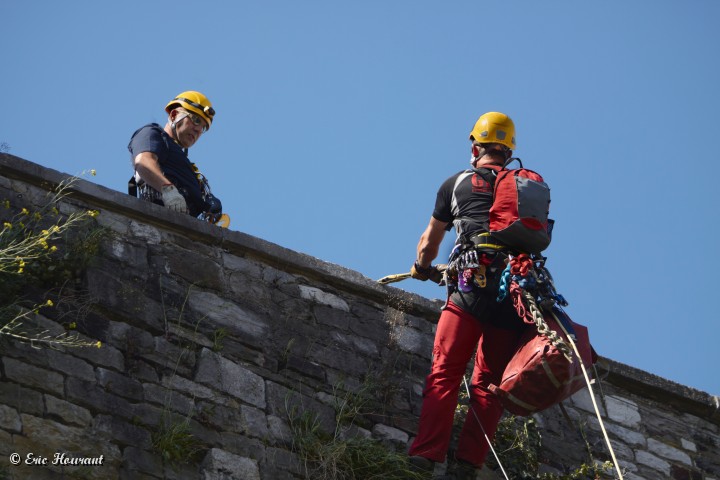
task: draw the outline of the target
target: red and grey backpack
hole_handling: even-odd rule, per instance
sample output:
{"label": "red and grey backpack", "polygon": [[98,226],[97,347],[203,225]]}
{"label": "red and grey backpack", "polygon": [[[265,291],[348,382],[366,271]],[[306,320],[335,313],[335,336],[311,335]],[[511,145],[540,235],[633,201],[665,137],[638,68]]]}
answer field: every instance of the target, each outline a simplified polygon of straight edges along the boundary
{"label": "red and grey backpack", "polygon": [[[489,213],[489,224],[486,229],[494,238],[511,248],[520,252],[538,254],[549,246],[554,220],[548,218],[550,202],[550,189],[541,175],[534,171],[524,168],[519,158],[512,158],[499,170],[481,167],[472,170],[484,178],[493,188],[493,203]],[[520,168],[507,170],[507,165],[515,159],[520,163]]]}

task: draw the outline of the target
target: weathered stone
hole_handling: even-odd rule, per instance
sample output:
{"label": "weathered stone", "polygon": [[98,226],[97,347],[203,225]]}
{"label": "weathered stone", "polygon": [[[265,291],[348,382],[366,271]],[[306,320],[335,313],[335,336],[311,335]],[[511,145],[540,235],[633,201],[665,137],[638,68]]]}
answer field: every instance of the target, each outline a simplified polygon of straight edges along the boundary
{"label": "weathered stone", "polygon": [[315,362],[310,361],[305,358],[294,355],[288,355],[285,362],[285,368],[289,369],[304,375],[305,376],[319,380],[325,380],[325,369]]}
{"label": "weathered stone", "polygon": [[350,308],[346,301],[338,296],[322,290],[318,288],[305,285],[298,285],[301,298],[312,301],[314,303],[330,306],[331,307],[342,311],[349,312]]}
{"label": "weathered stone", "polygon": [[218,390],[225,392],[257,407],[265,408],[265,384],[261,377],[237,364],[232,362],[209,350],[203,349],[201,353],[195,380]]}
{"label": "weathered stone", "polygon": [[394,342],[401,350],[418,355],[424,358],[428,358],[432,355],[433,341],[429,336],[409,327],[399,325],[392,328],[391,338]]}
{"label": "weathered stone", "polygon": [[193,411],[195,404],[194,399],[174,390],[150,383],[143,384],[144,398],[146,402],[161,406],[163,409],[185,415]]}
{"label": "weathered stone", "polygon": [[193,290],[190,294],[189,299],[189,304],[192,309],[206,317],[208,321],[217,326],[227,328],[230,334],[235,334],[239,333],[248,336],[252,338],[261,339],[267,334],[269,328],[267,323],[250,311],[241,308],[237,305],[229,301],[223,299],[212,293]]}
{"label": "weathered stone", "polygon": [[125,366],[124,357],[122,352],[110,345],[104,345],[100,348],[79,348],[71,351],[72,355],[82,358],[94,365],[99,366],[118,371],[125,371]]}
{"label": "weathered stone", "polygon": [[[291,451],[299,419],[312,421],[340,440],[375,436],[397,451],[407,435],[417,431],[423,381],[429,370],[433,337],[441,304],[388,286],[381,286],[359,274],[236,231],[213,226],[87,182],[81,182],[59,208],[66,213],[92,207],[102,211],[99,221],[121,234],[108,238],[79,283],[91,299],[76,330],[90,339],[102,340],[103,348],[49,350],[5,342],[0,360],[0,459],[14,452],[40,451],[106,455],[111,460],[101,469],[75,470],[12,468],[13,477],[40,480],[60,478],[96,478],[104,480],[184,480],[188,478],[248,478],[223,468],[229,464],[263,480],[304,478],[303,462]],[[596,394],[602,417],[626,480],[720,480],[720,402],[717,397],[678,385],[602,358]],[[566,403],[567,418],[555,406],[534,416],[543,442],[539,454],[544,470],[566,475],[590,458],[604,462],[609,456],[588,392],[582,391]],[[11,198],[13,210],[46,201],[46,185],[57,183],[64,175],[0,153],[0,198]],[[207,454],[207,464],[163,464],[161,455],[151,450],[148,437],[166,422],[183,422]],[[64,333],[62,307],[38,316],[33,325],[52,333]],[[348,429],[336,415],[336,407],[368,407]],[[366,394],[367,379],[381,377],[383,388],[366,404],[353,394]],[[214,332],[227,333],[223,341],[214,342]],[[31,288],[29,300],[42,293]]]}
{"label": "weathered stone", "polygon": [[143,270],[147,268],[148,258],[148,251],[146,245],[127,241],[122,241],[118,238],[112,238],[107,244],[107,252],[111,258],[118,260],[126,265],[126,268]]}
{"label": "weathered stone", "polygon": [[267,418],[268,428],[268,432],[271,438],[277,442],[289,445],[293,439],[293,435],[291,430],[287,423],[282,419],[274,415],[268,415]]}
{"label": "weathered stone", "polygon": [[161,239],[160,231],[154,226],[138,222],[131,220],[128,224],[128,234],[135,238],[142,240],[149,244],[159,244]]}
{"label": "weathered stone", "polygon": [[606,399],[607,411],[609,418],[627,427],[636,427],[642,420],[637,404],[629,399],[612,396],[607,396]]}
{"label": "weathered stone", "polygon": [[354,321],[354,317],[348,312],[325,305],[315,305],[312,310],[317,323],[331,327],[340,331],[347,331],[349,327],[350,323]]}
{"label": "weathered stone", "polygon": [[308,356],[312,361],[355,375],[359,376],[367,373],[369,369],[367,360],[350,349],[328,346],[318,345],[308,352]]}
{"label": "weathered stone", "polygon": [[681,438],[681,444],[682,448],[688,451],[693,452],[697,452],[697,447],[695,443],[684,438]]}
{"label": "weathered stone", "polygon": [[43,419],[25,414],[21,415],[23,425],[23,436],[13,435],[14,447],[20,452],[25,452],[51,459],[58,453],[65,453],[70,457],[96,457],[103,456],[103,464],[88,470],[92,473],[87,478],[97,479],[116,478],[110,474],[117,471],[120,463],[120,452],[117,446],[107,441],[108,437],[91,430],[66,426],[48,419]]}
{"label": "weathered stone", "polygon": [[143,387],[141,383],[126,376],[113,371],[102,368],[98,368],[96,371],[97,380],[98,384],[110,392],[135,401],[141,401],[143,398]]}
{"label": "weathered stone", "polygon": [[98,412],[112,414],[127,419],[134,417],[134,410],[132,405],[126,400],[105,391],[95,383],[92,383],[71,377],[68,377],[65,383],[65,400],[86,408],[92,412]]}
{"label": "weathered stone", "polygon": [[51,417],[58,417],[63,423],[83,427],[89,426],[92,421],[92,416],[88,410],[69,402],[62,400],[50,395],[44,395],[47,415]]}
{"label": "weathered stone", "polygon": [[58,373],[49,371],[8,357],[2,359],[5,375],[8,379],[32,388],[60,395],[63,393],[63,376]]}
{"label": "weathered stone", "polygon": [[679,449],[656,440],[650,437],[647,441],[647,445],[648,451],[658,456],[667,460],[676,461],[686,465],[693,465],[690,456],[685,452]]}
{"label": "weathered stone", "polygon": [[[267,467],[262,470],[263,479],[277,479],[287,477],[287,473],[282,475],[283,472],[288,472],[294,475],[301,475],[303,471],[302,463],[298,456],[286,450],[277,448],[268,448],[266,452],[266,460],[263,466]],[[271,470],[275,468],[276,472]]]}
{"label": "weathered stone", "polygon": [[8,430],[14,433],[19,433],[22,429],[22,425],[19,413],[14,409],[10,407],[0,404],[0,429]]}
{"label": "weathered stone", "polygon": [[203,480],[225,480],[228,478],[234,478],[246,480],[261,480],[257,462],[251,459],[239,456],[217,448],[213,448],[207,454],[203,462],[204,471],[202,476]]}
{"label": "weathered stone", "polygon": [[670,475],[670,464],[651,453],[643,450],[635,451],[635,456],[637,463],[647,466],[661,473],[666,476]]}
{"label": "weathered stone", "polygon": [[218,396],[217,392],[202,385],[177,375],[170,375],[162,378],[162,385],[167,388],[187,394],[194,398],[209,399],[222,403],[223,399]]}
{"label": "weathered stone", "polygon": [[54,350],[49,350],[47,353],[49,362],[52,369],[61,372],[65,375],[70,375],[78,377],[84,380],[91,381],[95,380],[95,374],[93,366],[91,363],[66,353]]}
{"label": "weathered stone", "polygon": [[95,431],[104,433],[107,437],[126,446],[134,446],[143,449],[148,449],[152,447],[152,444],[150,432],[146,429],[119,419],[110,415],[99,415],[94,418],[93,427]]}
{"label": "weathered stone", "polygon": [[14,408],[22,413],[26,413],[40,417],[44,414],[44,409],[43,394],[37,391],[27,388],[19,384],[6,381],[0,381],[0,403]]}
{"label": "weathered stone", "polygon": [[209,288],[215,290],[222,290],[224,283],[224,274],[220,265],[211,260],[209,254],[214,250],[207,250],[207,252],[198,252],[200,244],[193,244],[190,250],[181,250],[177,248],[173,251],[169,251],[164,264],[165,271],[170,274],[176,275],[202,288]]}
{"label": "weathered stone", "polygon": [[408,441],[409,437],[407,433],[392,427],[385,425],[381,424],[377,424],[373,427],[372,432],[374,436],[383,440],[387,440],[398,444],[405,445]]}
{"label": "weathered stone", "polygon": [[151,475],[154,477],[162,477],[163,466],[161,456],[133,446],[126,446],[123,450],[123,469],[134,475],[128,478],[136,478],[143,474]]}

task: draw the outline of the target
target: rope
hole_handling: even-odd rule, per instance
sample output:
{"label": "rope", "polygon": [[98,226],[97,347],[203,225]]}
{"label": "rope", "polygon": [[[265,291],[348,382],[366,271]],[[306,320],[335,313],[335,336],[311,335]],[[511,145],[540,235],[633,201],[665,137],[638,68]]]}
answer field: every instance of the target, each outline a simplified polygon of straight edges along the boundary
{"label": "rope", "polygon": [[478,416],[473,407],[472,402],[472,398],[466,377],[467,376],[463,375],[463,380],[468,395],[469,401],[469,408],[472,412],[477,421],[486,440],[506,480],[510,480],[500,460],[498,455],[493,446],[491,441],[484,428]]}
{"label": "rope", "polygon": [[577,357],[586,382],[595,411],[597,417],[605,440],[612,458],[619,480],[623,480],[623,476],[613,449],[600,414],[590,380],[587,371],[574,341],[553,311],[551,313],[566,335]]}
{"label": "rope", "polygon": [[527,323],[533,324],[536,326],[538,333],[546,337],[554,347],[558,349],[570,363],[573,359],[573,354],[571,349],[565,342],[562,337],[549,327],[545,321],[543,313],[537,305],[532,295],[528,291],[521,288],[514,282],[511,286],[511,293],[513,296],[513,302],[519,315]]}

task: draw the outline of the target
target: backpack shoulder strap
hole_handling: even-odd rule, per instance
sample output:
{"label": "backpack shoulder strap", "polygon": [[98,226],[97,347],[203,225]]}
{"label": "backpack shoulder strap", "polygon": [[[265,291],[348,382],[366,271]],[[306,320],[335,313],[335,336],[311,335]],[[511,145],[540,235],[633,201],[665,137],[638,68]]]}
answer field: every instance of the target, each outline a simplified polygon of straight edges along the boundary
{"label": "backpack shoulder strap", "polygon": [[473,168],[472,171],[483,178],[486,182],[490,184],[494,191],[494,189],[498,171],[490,168],[481,167],[479,168]]}

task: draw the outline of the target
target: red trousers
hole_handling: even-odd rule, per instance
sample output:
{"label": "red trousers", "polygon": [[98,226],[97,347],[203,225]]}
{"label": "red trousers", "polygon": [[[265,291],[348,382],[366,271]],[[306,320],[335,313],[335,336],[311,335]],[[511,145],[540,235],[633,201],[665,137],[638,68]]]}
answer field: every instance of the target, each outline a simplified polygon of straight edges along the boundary
{"label": "red trousers", "polygon": [[[492,439],[504,410],[497,397],[486,389],[489,384],[499,385],[505,367],[517,349],[520,331],[501,329],[479,320],[450,301],[440,316],[435,335],[431,373],[427,376],[419,425],[418,433],[409,451],[410,456],[421,456],[437,462],[444,462],[451,438],[453,419],[458,400],[458,392],[469,361],[477,348],[473,372],[470,384],[470,408],[461,431],[455,456],[477,467],[481,467],[490,448],[483,431]],[[478,420],[483,424],[481,429]]]}

